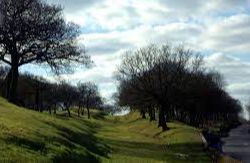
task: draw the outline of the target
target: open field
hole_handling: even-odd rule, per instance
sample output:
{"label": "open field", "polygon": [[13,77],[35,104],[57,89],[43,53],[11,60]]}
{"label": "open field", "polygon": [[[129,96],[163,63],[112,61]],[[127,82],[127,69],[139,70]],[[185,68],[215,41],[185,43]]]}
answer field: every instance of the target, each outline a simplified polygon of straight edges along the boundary
{"label": "open field", "polygon": [[52,116],[45,113],[40,113],[20,108],[6,102],[4,99],[0,98],[0,162],[83,162],[175,162],[211,162],[210,158],[203,150],[199,130],[177,122],[173,123],[169,123],[170,130],[166,132],[162,133],[155,123],[140,119],[138,114],[134,113],[121,117],[114,117],[108,116],[101,112],[96,111],[92,111],[92,118],[89,120],[85,117],[78,118],[75,114],[71,119],[62,115]]}

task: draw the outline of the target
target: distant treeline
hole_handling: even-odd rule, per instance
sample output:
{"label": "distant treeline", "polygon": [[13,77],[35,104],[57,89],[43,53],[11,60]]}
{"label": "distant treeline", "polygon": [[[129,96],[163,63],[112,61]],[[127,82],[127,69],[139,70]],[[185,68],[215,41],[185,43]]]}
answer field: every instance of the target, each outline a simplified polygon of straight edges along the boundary
{"label": "distant treeline", "polygon": [[[84,113],[84,108],[86,108],[88,113],[88,118],[90,118],[89,108],[95,108],[100,109],[103,104],[103,100],[100,95],[98,88],[94,83],[86,82],[88,83],[78,83],[77,86],[70,85],[70,84],[64,81],[57,83],[52,83],[41,77],[32,75],[30,74],[24,73],[19,75],[18,85],[17,92],[17,99],[16,103],[21,106],[34,110],[42,112],[43,111],[49,111],[50,114],[56,114],[57,110],[66,110],[69,116],[71,116],[70,108],[77,108],[78,116]],[[5,97],[6,89],[6,76],[8,75],[9,69],[8,67],[0,67],[0,85],[1,95]]]}
{"label": "distant treeline", "polygon": [[[238,120],[238,114],[242,109],[239,101],[232,98],[224,89],[224,84],[222,76],[217,72],[207,70],[204,65],[203,59],[200,54],[196,54],[191,50],[186,48],[182,45],[177,46],[165,45],[160,46],[154,45],[149,45],[149,46],[133,51],[128,51],[124,56],[121,64],[118,69],[118,73],[117,78],[120,83],[117,95],[116,95],[118,104],[122,106],[128,106],[133,110],[139,110],[143,118],[145,118],[147,112],[151,120],[158,120],[159,127],[161,126],[164,131],[168,129],[166,122],[172,120],[176,120],[198,127],[204,127],[212,123],[219,122],[229,123]],[[157,112],[158,117],[155,116]]]}

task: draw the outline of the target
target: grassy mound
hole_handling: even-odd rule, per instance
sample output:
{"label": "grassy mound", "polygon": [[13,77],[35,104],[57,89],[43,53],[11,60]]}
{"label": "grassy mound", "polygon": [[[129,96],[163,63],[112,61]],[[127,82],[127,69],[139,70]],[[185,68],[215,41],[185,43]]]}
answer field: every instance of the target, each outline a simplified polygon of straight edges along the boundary
{"label": "grassy mound", "polygon": [[0,161],[29,162],[69,162],[67,161],[74,162],[98,162],[98,156],[106,157],[108,152],[108,148],[94,136],[96,124],[86,120],[74,118],[66,118],[59,116],[58,117],[39,113],[14,106],[14,105],[8,103],[1,98],[0,101]]}
{"label": "grassy mound", "polygon": [[115,117],[107,116],[100,112],[92,112],[93,118],[89,120],[85,117],[79,118],[73,115],[73,118],[61,116],[52,116],[45,113],[40,113],[20,108],[10,104],[0,97],[0,162],[172,162],[210,162],[211,160],[202,148],[200,135],[198,130],[180,123],[169,123],[171,130],[162,133],[155,123],[140,119],[138,114],[134,113],[121,117]]}

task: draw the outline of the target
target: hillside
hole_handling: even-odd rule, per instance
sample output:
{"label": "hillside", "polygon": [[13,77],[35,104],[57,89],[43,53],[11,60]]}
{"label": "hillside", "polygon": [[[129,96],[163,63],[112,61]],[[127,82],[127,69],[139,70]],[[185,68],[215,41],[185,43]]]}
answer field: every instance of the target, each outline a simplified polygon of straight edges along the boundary
{"label": "hillside", "polygon": [[122,117],[115,117],[107,116],[100,112],[92,111],[93,118],[89,120],[85,117],[79,118],[73,115],[73,118],[67,118],[62,115],[52,116],[45,113],[40,113],[20,108],[8,103],[5,99],[0,98],[0,162],[92,162],[186,162],[211,162],[210,158],[204,152],[202,148],[200,135],[198,130],[180,123],[169,123],[171,130],[163,133],[161,131],[154,122],[151,123],[147,120],[141,120],[136,112]]}

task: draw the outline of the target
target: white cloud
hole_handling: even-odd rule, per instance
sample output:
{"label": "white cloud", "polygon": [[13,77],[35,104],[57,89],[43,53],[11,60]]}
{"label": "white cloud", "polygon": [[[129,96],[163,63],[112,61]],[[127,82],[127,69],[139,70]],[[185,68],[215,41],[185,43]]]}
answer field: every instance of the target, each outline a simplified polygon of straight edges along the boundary
{"label": "white cloud", "polygon": [[239,14],[216,20],[207,24],[206,26],[207,30],[204,33],[201,39],[203,43],[205,43],[201,46],[206,49],[214,49],[227,52],[238,53],[244,53],[249,52],[250,42],[250,15],[242,14]]}
{"label": "white cloud", "polygon": [[245,103],[250,99],[250,63],[246,62],[243,61],[238,58],[230,57],[222,53],[215,53],[206,58],[205,59],[207,66],[220,72],[225,78],[227,85],[227,91],[236,98],[241,100],[244,104]]}
{"label": "white cloud", "polygon": [[121,29],[128,29],[135,26],[140,25],[150,25],[161,24],[173,21],[174,20],[187,20],[194,19],[194,20],[201,19],[198,21],[204,21],[203,18],[208,18],[208,16],[215,16],[221,14],[226,14],[247,12],[249,8],[250,0],[213,0],[209,1],[189,0],[184,1],[180,0],[147,0],[146,2],[143,0],[131,1],[133,0],[119,0],[115,1],[111,0],[76,0],[72,1],[62,0],[47,0],[52,3],[61,4],[65,9],[66,16],[68,19],[80,24],[83,25],[83,20],[88,19],[91,23],[95,23],[101,28],[105,28],[110,30]]}
{"label": "white cloud", "polygon": [[78,40],[85,45],[88,52],[92,57],[96,65],[93,69],[87,70],[80,70],[75,73],[64,77],[70,80],[94,81],[99,84],[104,96],[109,97],[115,89],[114,79],[112,77],[115,70],[120,61],[120,56],[125,50],[143,46],[150,43],[162,44],[167,42],[184,43],[198,51],[202,54],[206,53],[217,52],[206,57],[207,64],[210,68],[214,68],[223,74],[228,84],[227,89],[233,96],[245,101],[250,90],[248,88],[250,81],[250,64],[242,59],[241,56],[250,60],[249,54],[250,40],[250,0],[213,0],[209,1],[191,0],[138,0],[134,1],[130,0],[74,0],[70,1],[66,0],[46,0],[52,3],[60,4],[64,6],[66,19],[81,25],[84,34]]}
{"label": "white cloud", "polygon": [[129,30],[121,31],[115,31],[103,33],[95,33],[83,34],[80,39],[85,43],[86,47],[92,55],[93,54],[114,55],[116,52],[137,47],[143,46],[150,43],[155,43],[178,42],[184,42],[189,41],[187,42],[195,44],[197,39],[196,37],[201,35],[203,29],[202,26],[196,24],[178,23],[170,23],[172,24],[153,26],[139,26],[135,28]]}
{"label": "white cloud", "polygon": [[228,56],[222,53],[215,53],[211,55],[205,58],[205,59],[207,66],[220,72],[225,78],[227,84],[226,86],[226,90],[235,98],[240,100],[243,105],[244,110],[242,114],[244,117],[249,119],[250,117],[247,117],[245,113],[247,112],[245,108],[244,108],[247,103],[249,102],[250,98],[250,64],[249,62],[245,62],[241,60],[238,58]]}

